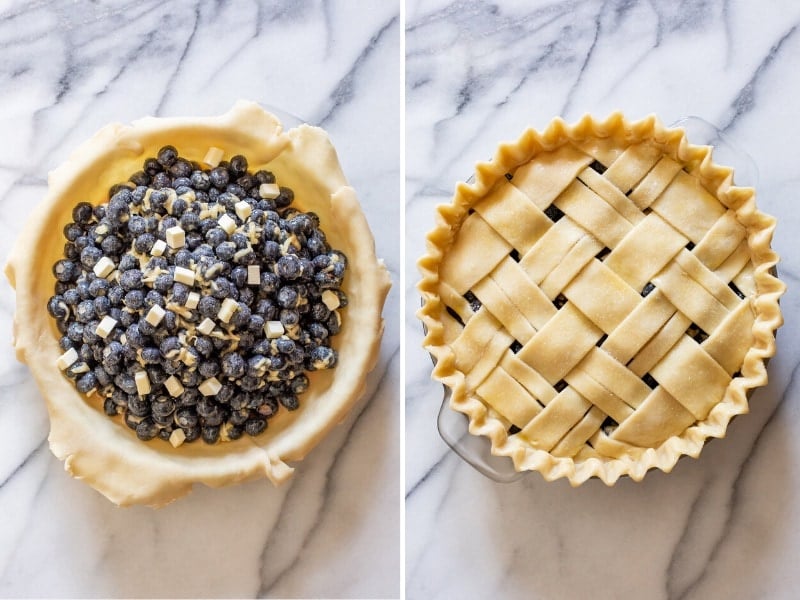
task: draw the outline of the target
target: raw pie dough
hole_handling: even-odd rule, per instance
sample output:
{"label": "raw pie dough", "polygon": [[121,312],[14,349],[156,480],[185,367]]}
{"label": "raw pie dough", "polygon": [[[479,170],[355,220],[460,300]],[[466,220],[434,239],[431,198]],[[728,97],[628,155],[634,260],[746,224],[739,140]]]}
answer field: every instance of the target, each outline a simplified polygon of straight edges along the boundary
{"label": "raw pie dough", "polygon": [[[267,476],[275,485],[289,479],[294,469],[286,463],[300,460],[342,419],[364,391],[366,375],[376,364],[383,327],[381,312],[390,283],[386,268],[376,257],[373,238],[354,190],[348,186],[332,144],[324,130],[306,125],[284,132],[278,119],[254,103],[239,101],[224,115],[207,118],[143,118],[129,126],[109,124],[81,146],[49,177],[49,193],[27,222],[7,263],[6,273],[17,294],[14,333],[17,358],[29,366],[48,405],[51,423],[50,448],[72,475],[85,481],[119,505],[139,503],[160,506],[190,492],[195,481],[215,487]],[[340,333],[332,339],[341,359],[335,369],[309,373],[310,389],[301,396],[299,410],[290,413],[283,410],[270,419],[267,431],[255,438],[246,435],[236,441],[209,445],[198,443],[175,448],[159,439],[144,443],[120,419],[106,416],[97,397],[85,399],[55,365],[60,353],[57,328],[45,309],[48,298],[53,294],[52,264],[62,256],[64,240],[60,232],[70,220],[73,206],[84,199],[94,204],[106,201],[106,190],[141,168],[142,162],[168,143],[178,148],[182,156],[200,162],[210,147],[224,148],[226,160],[236,153],[246,156],[253,171],[266,168],[274,172],[280,184],[294,189],[297,209],[317,212],[330,244],[344,252],[349,260],[343,288],[349,298]]]}
{"label": "raw pie dough", "polygon": [[451,407],[468,416],[470,432],[489,437],[493,454],[512,457],[516,470],[539,470],[547,480],[565,477],[575,486],[595,475],[611,486],[623,473],[639,481],[652,466],[669,472],[682,454],[697,456],[708,437],[723,437],[731,417],[748,411],[747,391],[767,383],[765,360],[775,352],[774,330],[783,322],[777,301],[785,286],[771,274],[779,257],[769,248],[776,221],[757,211],[752,188],[732,187],[732,170],[712,164],[710,147],[689,145],[681,129],[665,129],[655,117],[631,123],[618,113],[599,123],[587,115],[573,127],[556,118],[542,134],[529,130],[515,143],[502,144],[491,162],[478,164],[474,184],[458,184],[453,203],[438,207],[436,228],[428,235],[428,253],[420,261],[423,306],[419,313],[427,331],[424,344],[437,363],[432,375],[451,389]]}

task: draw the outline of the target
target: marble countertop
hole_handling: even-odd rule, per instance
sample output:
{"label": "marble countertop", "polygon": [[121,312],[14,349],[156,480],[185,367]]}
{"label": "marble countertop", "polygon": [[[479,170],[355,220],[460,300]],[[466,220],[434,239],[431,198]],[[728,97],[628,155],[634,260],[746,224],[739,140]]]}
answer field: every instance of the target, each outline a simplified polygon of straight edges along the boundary
{"label": "marble countertop", "polygon": [[224,112],[240,97],[281,108],[329,130],[350,183],[356,187],[395,285],[385,308],[386,330],[377,367],[369,377],[366,397],[334,432],[299,465],[292,481],[277,489],[264,480],[214,491],[199,485],[191,495],[159,511],[141,507],[121,509],[67,474],[47,448],[48,421],[43,402],[26,367],[16,362],[9,344],[15,296],[5,280],[0,291],[0,411],[0,597],[397,597],[400,592],[400,367],[399,302],[400,246],[396,229],[400,211],[399,53],[401,28],[397,2],[371,3],[367,9],[347,0],[230,2],[119,0],[103,3],[11,0],[0,7],[0,254],[6,256],[23,218],[45,193],[47,172],[59,164],[75,146],[109,121],[129,122],[142,116],[210,115]]}
{"label": "marble countertop", "polygon": [[[710,598],[796,598],[800,592],[797,557],[800,552],[800,439],[790,432],[798,420],[796,373],[800,355],[797,281],[800,265],[797,158],[800,36],[800,5],[790,0],[762,3],[739,0],[656,2],[582,0],[569,2],[408,0],[406,11],[406,307],[406,590],[408,599],[565,598],[701,599]],[[550,484],[534,473],[510,484],[496,483],[475,471],[442,443],[435,426],[443,388],[430,380],[431,362],[421,349],[421,328],[413,313],[420,300],[414,286],[418,278],[413,259],[424,251],[423,235],[431,226],[434,205],[450,200],[455,183],[471,175],[475,161],[490,158],[499,140],[515,139],[528,125],[542,129],[557,114],[574,121],[587,111],[603,117],[616,108],[635,118],[656,112],[668,124],[685,115],[697,115],[717,125],[752,156],[759,168],[758,205],[780,219],[774,243],[781,256],[780,273],[790,287],[782,301],[786,322],[778,336],[778,354],[769,365],[770,383],[751,397],[751,414],[733,421],[726,439],[708,444],[699,460],[683,459],[670,474],[650,472],[641,484],[626,479],[609,489],[595,479],[574,490],[563,479]]]}

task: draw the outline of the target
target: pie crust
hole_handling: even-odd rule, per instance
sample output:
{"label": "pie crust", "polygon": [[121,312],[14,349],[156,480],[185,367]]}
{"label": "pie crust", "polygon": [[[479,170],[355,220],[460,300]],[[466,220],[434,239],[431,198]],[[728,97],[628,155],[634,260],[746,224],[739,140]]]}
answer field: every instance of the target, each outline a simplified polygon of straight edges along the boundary
{"label": "pie crust", "polygon": [[423,305],[418,314],[427,330],[424,345],[436,361],[432,376],[451,389],[450,407],[468,416],[470,433],[489,437],[494,455],[510,457],[517,471],[537,470],[549,481],[565,476],[575,487],[593,476],[612,486],[622,474],[638,481],[654,466],[668,473],[682,455],[698,456],[707,438],[724,436],[731,417],[748,412],[748,391],[767,383],[766,360],[775,353],[775,330],[783,323],[778,301],[786,286],[773,275],[778,256],[770,247],[776,220],[756,210],[754,189],[733,186],[733,170],[713,164],[710,147],[690,145],[682,129],[667,129],[654,116],[632,122],[615,112],[602,122],[587,115],[572,126],[557,118],[541,133],[529,129],[515,143],[501,143],[492,161],[477,164],[474,184],[458,183],[452,204],[438,206],[436,226],[427,237],[427,254],[419,260]]}
{"label": "pie crust", "polygon": [[[288,479],[295,469],[287,463],[301,460],[348,412],[364,391],[366,375],[376,365],[383,328],[381,312],[391,282],[382,261],[376,257],[373,237],[354,190],[347,184],[331,142],[323,130],[306,124],[285,132],[277,118],[252,102],[239,101],[224,115],[205,118],[144,118],[130,125],[112,124],[102,128],[49,175],[49,192],[26,223],[6,265],[6,273],[17,294],[13,341],[18,359],[28,365],[47,404],[51,425],[49,445],[71,475],[88,483],[117,504],[164,505],[190,492],[195,481],[216,487],[267,476],[276,485]],[[349,298],[340,333],[332,339],[341,359],[335,369],[309,373],[310,385],[296,412],[279,411],[263,434],[210,446],[199,442],[174,448],[158,439],[143,443],[118,417],[111,419],[103,413],[100,398],[84,398],[56,367],[59,334],[45,307],[53,291],[52,264],[61,257],[64,240],[60,233],[71,218],[72,206],[84,199],[96,204],[106,199],[106,190],[141,168],[142,162],[167,143],[179,148],[181,155],[199,162],[211,146],[225,150],[225,160],[234,154],[245,154],[252,170],[267,168],[275,173],[280,183],[294,189],[297,209],[317,212],[330,244],[347,255],[349,267],[342,288]]]}

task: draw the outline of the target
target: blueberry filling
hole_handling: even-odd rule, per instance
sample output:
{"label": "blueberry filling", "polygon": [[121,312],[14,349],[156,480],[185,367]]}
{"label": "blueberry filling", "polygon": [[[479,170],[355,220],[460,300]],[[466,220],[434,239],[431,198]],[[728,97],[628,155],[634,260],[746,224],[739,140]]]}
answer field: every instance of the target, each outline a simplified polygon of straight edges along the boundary
{"label": "blueberry filling", "polygon": [[64,257],[53,265],[56,288],[46,307],[61,333],[59,367],[82,394],[100,394],[106,415],[121,417],[141,440],[162,439],[176,445],[201,439],[208,444],[262,434],[269,419],[281,410],[296,410],[310,382],[306,372],[334,368],[339,358],[329,339],[338,334],[347,297],[341,287],[347,264],[346,256],[329,245],[316,215],[293,208],[294,191],[279,186],[273,173],[263,170],[249,172],[246,158],[238,155],[209,168],[182,158],[176,148],[166,145],[126,182],[111,187],[108,201],[95,207],[84,201],[73,208],[73,221],[64,228]]}

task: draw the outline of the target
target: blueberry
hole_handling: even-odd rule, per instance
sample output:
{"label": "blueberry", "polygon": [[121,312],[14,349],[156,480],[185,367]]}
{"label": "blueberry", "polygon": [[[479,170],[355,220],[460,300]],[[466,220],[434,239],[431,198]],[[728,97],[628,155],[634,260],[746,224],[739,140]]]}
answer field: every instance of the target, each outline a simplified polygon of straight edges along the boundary
{"label": "blueberry", "polygon": [[157,436],[158,429],[152,418],[149,417],[142,420],[136,427],[136,434],[139,439],[143,441],[148,441]]}
{"label": "blueberry", "polygon": [[198,366],[198,371],[200,375],[206,378],[214,377],[219,374],[220,370],[219,364],[214,360],[206,360],[200,362]]}
{"label": "blueberry", "polygon": [[331,348],[326,346],[321,345],[312,349],[310,353],[307,366],[308,370],[319,370],[328,369],[334,367],[337,361],[336,351]]}
{"label": "blueberry", "polygon": [[299,321],[299,312],[295,309],[287,309],[285,308],[280,310],[279,315],[279,319],[284,326],[298,325]]}
{"label": "blueberry", "polygon": [[130,216],[130,204],[132,197],[130,190],[122,190],[115,195],[109,202],[106,212],[107,217],[111,224],[118,225],[127,222]]}
{"label": "blueberry", "polygon": [[98,317],[102,317],[108,315],[111,309],[111,303],[109,299],[105,296],[98,296],[93,300],[95,312]]}
{"label": "blueberry", "polygon": [[217,442],[219,438],[220,428],[219,426],[204,425],[201,429],[202,433],[202,438],[205,443],[209,444],[213,444]]}
{"label": "blueberry", "polygon": [[75,223],[82,224],[84,225],[90,223],[94,215],[92,205],[87,202],[80,202],[72,209],[72,217]]}
{"label": "blueberry", "polygon": [[259,288],[262,293],[267,294],[273,294],[278,289],[280,282],[278,275],[270,272],[262,272],[260,276],[260,283]]}
{"label": "blueberry", "polygon": [[137,394],[137,387],[133,376],[125,373],[120,373],[114,378],[114,382],[117,387],[123,391],[128,394]]}
{"label": "blueberry", "polygon": [[[201,383],[201,376],[198,371],[194,370],[190,370],[184,369],[180,375],[180,379],[182,383],[186,388],[191,386],[195,387]],[[191,353],[193,349],[189,348],[187,352]],[[197,360],[198,356],[194,358]]]}
{"label": "blueberry", "polygon": [[170,166],[169,171],[171,175],[175,178],[188,178],[192,173],[193,169],[191,163],[183,159],[178,159]]}
{"label": "blueberry", "polygon": [[104,412],[107,416],[114,416],[118,414],[117,411],[118,410],[117,406],[110,397],[109,397],[104,400],[103,408]]}
{"label": "blueberry", "polygon": [[180,352],[182,346],[180,340],[176,337],[168,337],[160,344],[159,348],[163,357],[169,360],[176,360]]}
{"label": "blueberry", "polygon": [[145,297],[145,308],[150,309],[153,305],[158,305],[163,308],[167,305],[162,295],[158,292],[154,290],[149,290]]}
{"label": "blueberry", "polygon": [[267,420],[261,417],[252,417],[245,423],[244,427],[247,434],[251,436],[256,436],[263,432],[267,427]]}
{"label": "blueberry", "polygon": [[59,319],[63,319],[67,317],[69,313],[69,309],[67,304],[65,301],[63,296],[55,295],[49,299],[47,306],[48,313],[54,318]]}
{"label": "blueberry", "polygon": [[171,293],[172,301],[180,305],[184,305],[188,299],[188,297],[190,290],[188,286],[179,282],[175,282],[172,287]]}
{"label": "blueberry", "polygon": [[295,308],[299,305],[300,299],[299,295],[296,289],[290,286],[284,286],[278,291],[277,300],[279,305],[284,308]]}
{"label": "blueberry", "polygon": [[175,266],[180,266],[186,268],[190,268],[192,259],[191,253],[187,248],[182,248],[176,252],[173,258]]}
{"label": "blueberry", "polygon": [[[159,364],[161,361],[161,354],[158,348],[149,346],[142,348],[141,353],[141,357],[144,363],[151,365]],[[141,332],[141,322],[138,327]]]}
{"label": "blueberry", "polygon": [[281,336],[275,340],[275,345],[278,351],[284,354],[289,354],[294,351],[295,347],[295,342],[286,336]]}
{"label": "blueberry", "polygon": [[248,376],[259,378],[264,376],[268,366],[268,361],[264,356],[255,354],[247,360],[247,370],[246,372]]}
{"label": "blueberry", "polygon": [[233,396],[235,392],[234,386],[228,383],[224,383],[217,394],[216,399],[218,402],[223,404],[229,402]]}
{"label": "blueberry", "polygon": [[176,409],[174,420],[177,425],[182,428],[187,428],[196,426],[199,421],[198,417],[194,408],[188,407],[185,407]]}
{"label": "blueberry", "polygon": [[284,208],[289,206],[293,202],[294,198],[294,192],[290,188],[284,187],[280,187],[280,193],[278,197],[274,199],[275,205],[279,208]]}
{"label": "blueberry", "polygon": [[239,302],[238,307],[231,318],[231,322],[235,327],[239,328],[243,328],[248,325],[251,314],[251,310],[245,303]]}
{"label": "blueberry", "polygon": [[168,292],[172,286],[174,280],[174,276],[167,273],[160,273],[156,278],[152,285],[153,285],[153,289],[163,294]]}
{"label": "blueberry", "polygon": [[209,172],[209,179],[211,184],[216,188],[220,190],[224,189],[228,185],[229,181],[229,174],[227,169],[218,166]]}
{"label": "blueberry", "polygon": [[137,269],[129,269],[120,274],[119,281],[120,286],[126,291],[133,290],[139,290],[144,286],[143,279],[143,274],[141,270]]}
{"label": "blueberry", "polygon": [[262,315],[256,314],[251,314],[248,321],[247,326],[247,330],[254,333],[258,334],[263,332],[263,328],[265,324],[265,320]]}
{"label": "blueberry", "polygon": [[147,227],[146,222],[144,218],[138,215],[132,215],[129,220],[127,224],[128,229],[129,233],[135,236],[139,236],[147,231]]}
{"label": "blueberry", "polygon": [[151,411],[153,415],[163,416],[172,415],[176,408],[175,401],[166,396],[160,396],[151,401]]}
{"label": "blueberry", "polygon": [[233,259],[237,249],[235,243],[231,241],[226,241],[217,245],[215,249],[215,253],[220,260],[229,261]]}
{"label": "blueberry", "polygon": [[92,320],[96,314],[93,300],[84,300],[78,304],[76,308],[75,315],[76,320],[83,323],[86,323]]}
{"label": "blueberry", "polygon": [[295,394],[283,394],[278,397],[279,402],[288,410],[292,411],[296,410],[299,406],[298,400]]}
{"label": "blueberry", "polygon": [[235,352],[230,352],[222,357],[222,364],[221,366],[223,374],[230,378],[237,378],[243,376],[245,372],[245,361],[240,355]]}
{"label": "blueberry", "polygon": [[134,240],[133,247],[136,252],[144,254],[149,253],[156,241],[156,237],[151,233],[145,233],[140,235]]}
{"label": "blueberry", "polygon": [[200,300],[197,308],[200,314],[205,317],[212,318],[216,317],[221,305],[219,301],[212,296],[203,296]]}
{"label": "blueberry", "polygon": [[306,375],[301,373],[296,376],[291,382],[291,389],[294,394],[301,394],[308,390],[309,384],[309,380]]}
{"label": "blueberry", "polygon": [[77,379],[76,386],[79,392],[85,394],[97,388],[97,381],[96,377],[93,372],[90,371],[82,375]]}
{"label": "blueberry", "polygon": [[201,356],[208,357],[212,353],[214,348],[212,342],[208,338],[202,337],[197,337],[194,343],[194,347]]}
{"label": "blueberry", "polygon": [[80,278],[77,282],[75,286],[76,291],[78,292],[82,300],[86,300],[93,298],[89,290],[89,284],[88,280],[84,278]]}
{"label": "blueberry", "polygon": [[238,178],[246,174],[248,167],[248,161],[244,156],[240,155],[235,155],[230,159],[228,168],[231,174]]}
{"label": "blueberry", "polygon": [[268,298],[263,298],[258,301],[255,312],[260,315],[266,320],[276,320],[278,316],[280,308],[271,300]]}
{"label": "blueberry", "polygon": [[224,230],[219,227],[215,227],[207,232],[205,236],[206,241],[213,247],[215,247],[227,240],[227,234]]}
{"label": "blueberry", "polygon": [[299,278],[302,274],[302,269],[299,258],[295,255],[290,254],[280,257],[276,264],[276,272],[282,279],[293,280]]}
{"label": "blueberry", "polygon": [[176,161],[178,157],[178,153],[175,147],[170,145],[166,145],[158,151],[156,159],[159,164],[163,167],[169,167],[173,165]]}
{"label": "blueberry", "polygon": [[201,429],[199,425],[195,425],[197,426],[187,428],[183,428],[185,436],[185,442],[189,443],[193,442],[199,438],[201,434]]}
{"label": "blueberry", "polygon": [[53,268],[53,274],[59,282],[68,283],[77,279],[80,275],[81,271],[77,264],[69,260],[62,260],[57,261]]}
{"label": "blueberry", "polygon": [[240,303],[242,303],[246,305],[250,305],[255,299],[255,293],[252,288],[246,287],[241,289],[238,294]]}
{"label": "blueberry", "polygon": [[142,171],[137,171],[129,177],[129,181],[133,183],[138,186],[147,186],[150,182],[150,176],[146,172]]}
{"label": "blueberry", "polygon": [[337,335],[341,328],[340,320],[337,312],[332,310],[328,318],[324,323],[330,335]]}
{"label": "blueberry", "polygon": [[144,305],[144,293],[140,290],[132,290],[126,293],[123,301],[126,307],[131,309],[136,310],[140,308]]}
{"label": "blueberry", "polygon": [[207,191],[211,185],[211,181],[208,173],[201,171],[194,171],[190,177],[190,185],[196,190]]}
{"label": "blueberry", "polygon": [[162,171],[164,167],[159,163],[157,159],[153,158],[147,158],[143,164],[143,169],[148,175],[152,176]]}

